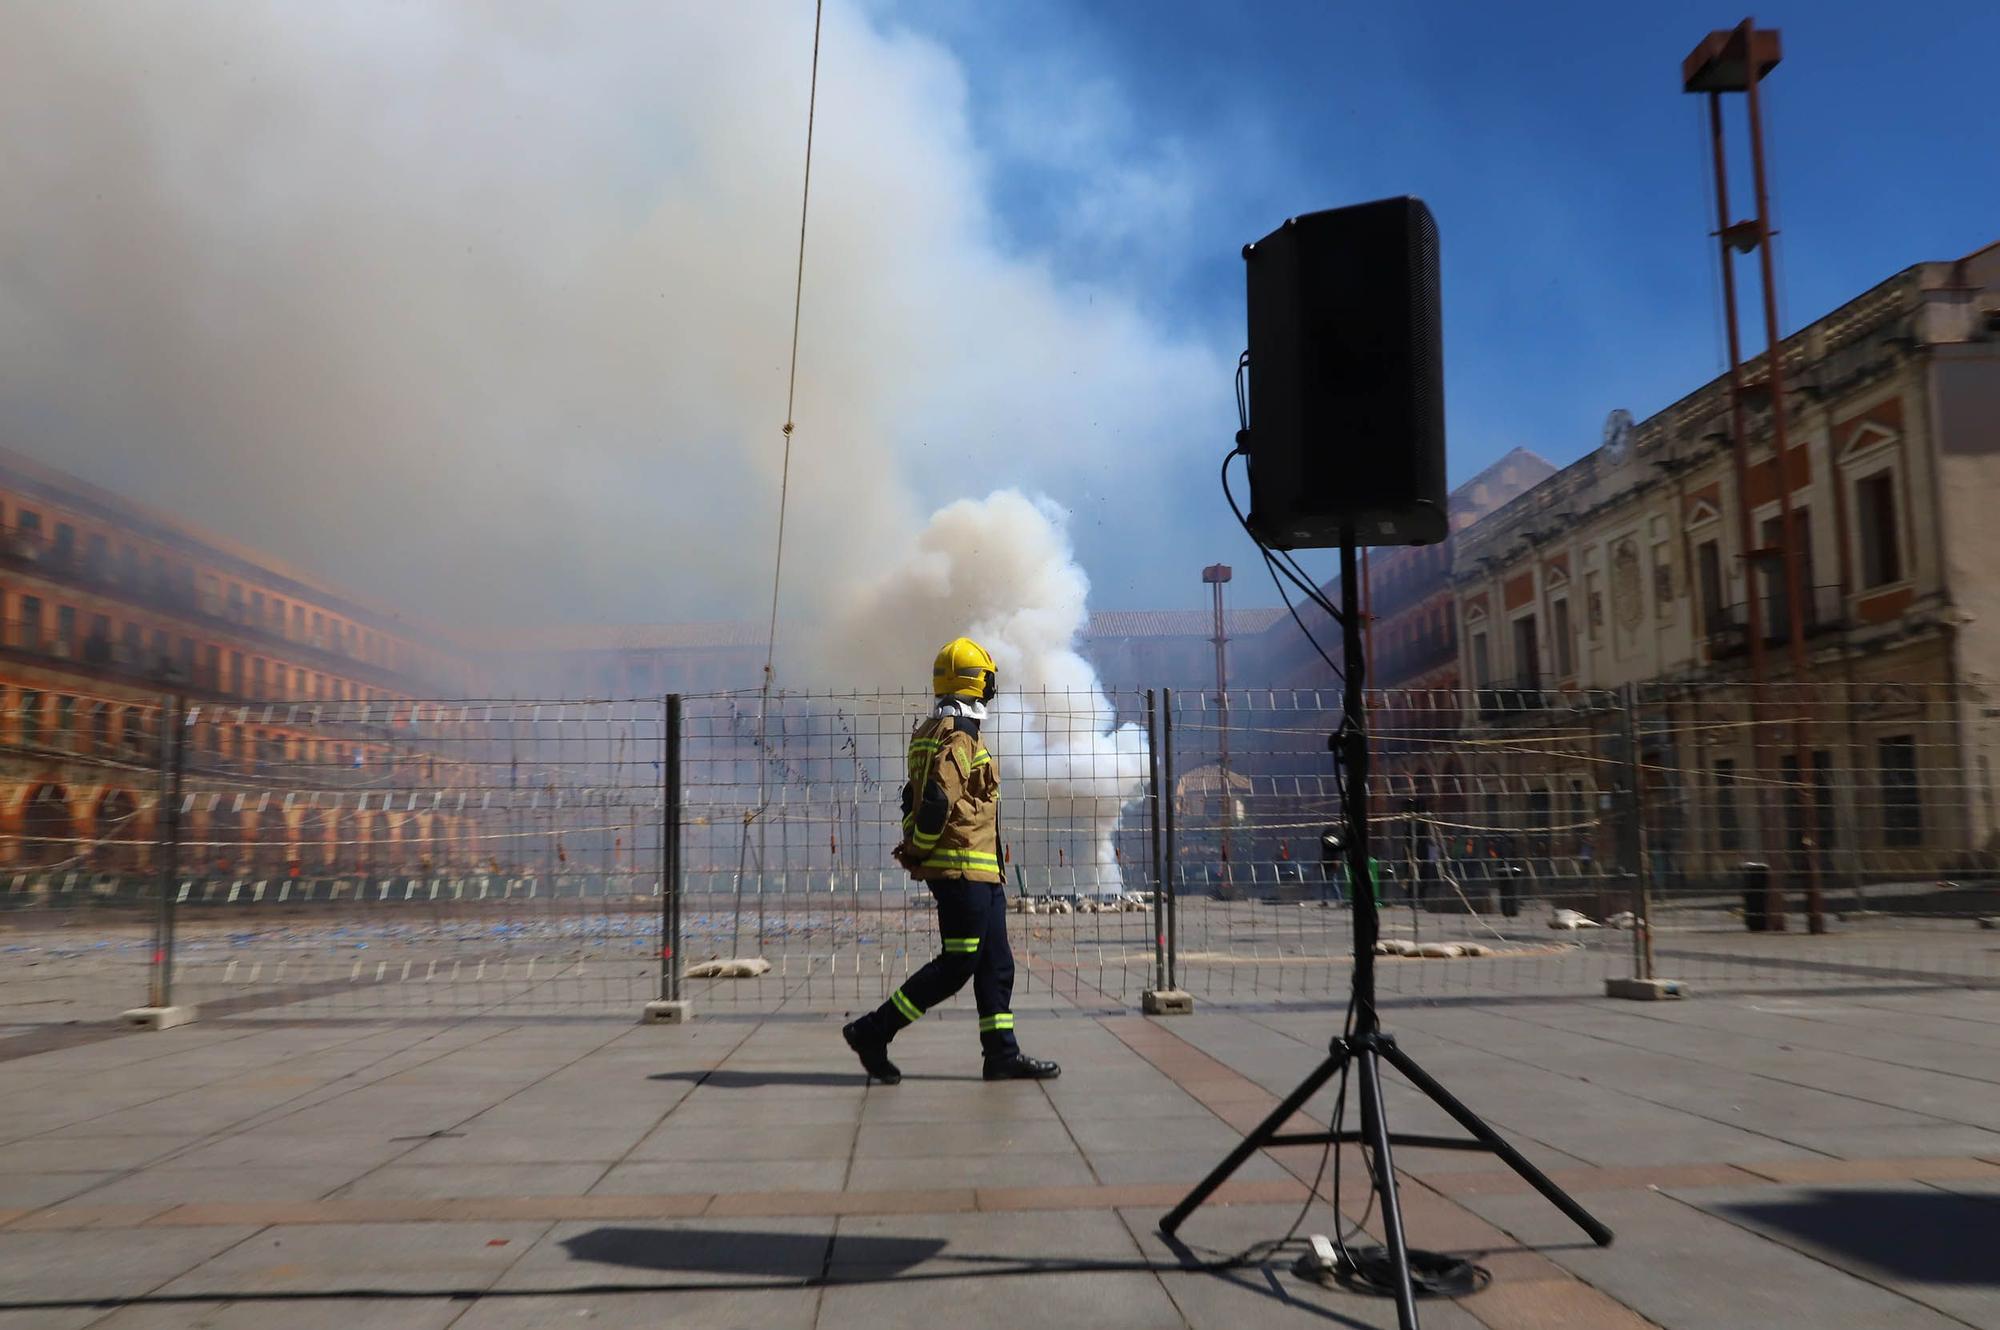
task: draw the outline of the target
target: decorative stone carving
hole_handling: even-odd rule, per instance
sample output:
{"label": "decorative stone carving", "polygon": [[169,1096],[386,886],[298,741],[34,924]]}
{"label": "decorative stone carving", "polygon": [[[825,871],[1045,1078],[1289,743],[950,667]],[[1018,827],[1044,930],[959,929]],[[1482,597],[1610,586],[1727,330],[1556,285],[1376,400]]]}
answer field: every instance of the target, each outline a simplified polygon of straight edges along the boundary
{"label": "decorative stone carving", "polygon": [[1640,558],[1635,541],[1628,537],[1617,543],[1612,556],[1612,599],[1618,625],[1628,633],[1635,632],[1642,620],[1644,610],[1641,580]]}

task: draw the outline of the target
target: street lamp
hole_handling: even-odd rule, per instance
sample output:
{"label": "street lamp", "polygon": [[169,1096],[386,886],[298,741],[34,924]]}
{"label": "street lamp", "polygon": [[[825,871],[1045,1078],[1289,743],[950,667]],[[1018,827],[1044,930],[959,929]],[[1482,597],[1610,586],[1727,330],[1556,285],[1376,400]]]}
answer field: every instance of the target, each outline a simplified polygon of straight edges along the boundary
{"label": "street lamp", "polygon": [[1229,866],[1231,842],[1235,818],[1233,791],[1230,784],[1226,651],[1227,641],[1223,588],[1232,578],[1232,569],[1226,564],[1207,565],[1202,571],[1202,581],[1213,588],[1213,621],[1218,710],[1219,754],[1218,771],[1223,811],[1223,826],[1220,851],[1224,886],[1232,885]]}

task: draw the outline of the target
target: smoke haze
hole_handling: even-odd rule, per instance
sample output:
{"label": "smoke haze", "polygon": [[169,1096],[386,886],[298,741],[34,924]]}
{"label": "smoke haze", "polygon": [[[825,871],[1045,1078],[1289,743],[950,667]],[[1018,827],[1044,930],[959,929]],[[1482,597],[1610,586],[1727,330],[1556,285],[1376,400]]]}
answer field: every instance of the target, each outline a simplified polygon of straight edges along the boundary
{"label": "smoke haze", "polygon": [[[812,654],[830,678],[859,686],[870,680],[908,681],[918,687],[935,647],[965,632],[994,654],[1002,685],[988,723],[1002,760],[1007,801],[1025,800],[1026,819],[1039,828],[1064,830],[1063,864],[1088,871],[1078,881],[1053,873],[1057,886],[1115,894],[1121,882],[1113,841],[1123,807],[1142,793],[1148,758],[1144,731],[1136,725],[1116,725],[1116,708],[1075,646],[1087,618],[1088,583],[1072,556],[1064,512],[1052,502],[1010,490],[950,504],[935,514],[885,575],[837,605],[832,622]],[[1036,867],[1039,874],[1056,868],[1051,850]]]}
{"label": "smoke haze", "polygon": [[[365,596],[437,621],[482,623],[762,619],[769,588],[811,37],[811,5],[71,3],[12,7],[0,63],[0,442],[327,575]],[[1106,548],[1157,550],[1164,479],[1216,448],[1187,430],[1225,390],[1228,363],[1210,347],[1162,333],[1117,293],[1061,283],[1033,253],[1009,252],[988,197],[960,68],[944,48],[838,0],[826,7],[787,558],[786,622],[821,620],[900,559],[927,511],[1005,485],[1086,502],[1093,539]],[[1030,609],[986,621],[1019,672],[1062,687],[1081,664],[1052,646],[1083,578],[1033,552]],[[918,658],[968,623],[938,601]]]}

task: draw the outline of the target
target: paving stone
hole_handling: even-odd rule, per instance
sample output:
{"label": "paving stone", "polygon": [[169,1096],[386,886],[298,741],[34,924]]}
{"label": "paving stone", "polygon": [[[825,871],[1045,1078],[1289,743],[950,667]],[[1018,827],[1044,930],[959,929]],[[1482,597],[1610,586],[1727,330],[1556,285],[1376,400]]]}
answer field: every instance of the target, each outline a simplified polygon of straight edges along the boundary
{"label": "paving stone", "polygon": [[337,1198],[378,1198],[418,1199],[517,1196],[523,1197],[583,1195],[605,1172],[604,1166],[596,1163],[564,1164],[479,1165],[475,1164],[391,1164],[375,1169],[334,1193]]}
{"label": "paving stone", "polygon": [[[335,1292],[377,1290],[435,1292],[485,1288],[551,1227],[547,1222],[407,1223],[280,1225],[269,1227],[174,1280],[162,1292],[218,1298],[243,1293]],[[148,1228],[141,1235],[204,1233],[215,1230]]]}
{"label": "paving stone", "polygon": [[845,1157],[833,1159],[793,1160],[721,1160],[624,1163],[611,1168],[591,1190],[602,1194],[621,1195],[698,1192],[717,1193],[807,1190],[840,1190],[848,1170]]}
{"label": "paving stone", "polygon": [[29,1171],[41,1173],[68,1171],[95,1172],[139,1166],[185,1146],[186,1135],[172,1133],[129,1136],[84,1137],[65,1135],[35,1137],[0,1147],[0,1176]]}
{"label": "paving stone", "polygon": [[813,1330],[819,1306],[818,1289],[678,1290],[669,1294],[630,1294],[492,1295],[477,1300],[452,1326],[452,1330],[541,1330],[553,1326],[586,1326],[593,1330]]}
{"label": "paving stone", "polygon": [[254,1201],[279,1202],[314,1199],[327,1195],[366,1171],[366,1164],[289,1167],[259,1165],[228,1168],[154,1168],[123,1174],[75,1198],[80,1204],[156,1204],[165,1205],[222,1201]]}
{"label": "paving stone", "polygon": [[767,1130],[746,1131],[735,1128],[687,1126],[671,1119],[637,1143],[623,1162],[730,1160],[805,1159],[835,1155],[843,1159],[850,1153],[856,1134],[856,1124],[803,1124]]}
{"label": "paving stone", "polygon": [[[828,1270],[835,1281],[877,1271],[886,1263],[933,1274],[952,1271],[995,1274],[1024,1268],[1061,1267],[1080,1263],[1131,1268],[1143,1261],[1142,1253],[1119,1217],[1110,1210],[1083,1211],[851,1216],[839,1218]],[[935,1239],[942,1246],[914,1266],[904,1265],[896,1247],[883,1240],[897,1238]]]}
{"label": "paving stone", "polygon": [[[1708,1214],[1661,1192],[1595,1194],[1590,1209],[1618,1234],[1611,1248],[1579,1244],[1570,1223],[1538,1196],[1470,1197],[1461,1203],[1641,1315],[1672,1330],[1741,1330],[1748,1326],[1821,1330],[1831,1326],[1865,1326],[1872,1330],[1937,1330],[1960,1323],[1864,1279],[1754,1235],[1738,1224]],[[1689,1195],[1733,1196],[1735,1191]]]}
{"label": "paving stone", "polygon": [[846,1184],[852,1189],[861,1190],[936,1187],[1028,1186],[1086,1185],[1097,1182],[1081,1155],[1072,1150],[1067,1153],[854,1159]]}
{"label": "paving stone", "polygon": [[1055,1120],[1021,1120],[1012,1118],[992,1121],[944,1121],[909,1123],[862,1122],[853,1146],[856,1160],[927,1156],[970,1156],[981,1155],[1059,1153],[1073,1148],[1071,1130]]}
{"label": "paving stone", "polygon": [[0,1305],[53,1300],[121,1298],[142,1295],[250,1237],[255,1230],[244,1226],[165,1231],[146,1229],[28,1232],[0,1231]]}
{"label": "paving stone", "polygon": [[103,1330],[264,1330],[281,1323],[288,1330],[426,1330],[443,1330],[465,1312],[465,1303],[450,1299],[417,1297],[371,1302],[350,1299],[306,1299],[167,1302],[130,1305],[93,1324]]}
{"label": "paving stone", "polygon": [[1913,1300],[1976,1325],[2000,1325],[2000,1284],[1991,1234],[2000,1229],[2000,1209],[1989,1199],[1908,1182],[1861,1185],[1768,1188],[1755,1191],[1693,1191],[1675,1194],[1704,1211],[1900,1293]]}
{"label": "paving stone", "polygon": [[1242,1134],[1211,1115],[1207,1118],[1175,1117],[1148,1119],[1132,1122],[1092,1119],[1069,1122],[1067,1126],[1078,1146],[1091,1156],[1142,1149],[1191,1153],[1210,1153],[1217,1161],[1240,1142]]}
{"label": "paving stone", "polygon": [[0,1171],[0,1205],[10,1209],[32,1210],[77,1196],[119,1175],[113,1172],[66,1172],[36,1173]]}
{"label": "paving stone", "polygon": [[875,1282],[832,1286],[824,1289],[818,1323],[820,1330],[931,1330],[940,1325],[991,1326],[1014,1324],[1028,1311],[1038,1323],[1053,1326],[1089,1326],[1096,1330],[1152,1330],[1185,1324],[1171,1300],[1150,1272],[1040,1274],[1026,1285],[1020,1277],[977,1277]]}
{"label": "paving stone", "polygon": [[[1087,1157],[1090,1168],[1106,1184],[1174,1181],[1191,1184],[1205,1176],[1221,1161],[1227,1151],[1226,1147],[1212,1150],[1181,1150],[1090,1152]],[[1249,1159],[1231,1175],[1233,1179],[1247,1181],[1284,1179],[1293,1176],[1269,1157],[1261,1154]]]}
{"label": "paving stone", "polygon": [[507,1164],[569,1162],[575,1163],[596,1162],[608,1165],[625,1156],[645,1133],[641,1128],[615,1136],[601,1132],[574,1131],[546,1132],[467,1129],[463,1132],[418,1142],[398,1161],[413,1164],[484,1163]]}
{"label": "paving stone", "polygon": [[234,1168],[244,1166],[307,1166],[332,1163],[352,1163],[366,1168],[414,1151],[424,1138],[398,1140],[373,1129],[364,1135],[289,1132],[276,1127],[235,1133],[204,1143],[197,1142],[174,1153],[166,1162],[175,1168]]}

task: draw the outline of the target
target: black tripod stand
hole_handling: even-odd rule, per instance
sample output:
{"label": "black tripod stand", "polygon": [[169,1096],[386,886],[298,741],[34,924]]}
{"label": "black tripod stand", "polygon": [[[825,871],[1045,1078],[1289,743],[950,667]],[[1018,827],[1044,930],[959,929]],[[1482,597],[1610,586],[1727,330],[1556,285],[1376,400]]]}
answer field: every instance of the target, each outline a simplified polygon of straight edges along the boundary
{"label": "black tripod stand", "polygon": [[[1400,1330],[1417,1330],[1418,1319],[1391,1154],[1392,1146],[1491,1151],[1602,1246],[1611,1244],[1613,1234],[1417,1064],[1381,1027],[1375,1005],[1374,962],[1379,923],[1370,863],[1367,809],[1367,747],[1363,695],[1364,660],[1357,598],[1355,533],[1351,527],[1342,531],[1341,566],[1344,667],[1343,722],[1335,741],[1347,779],[1343,795],[1347,829],[1345,860],[1353,912],[1355,941],[1352,1026],[1332,1040],[1327,1057],[1206,1177],[1160,1220],[1161,1232],[1170,1235],[1243,1163],[1263,1147],[1364,1143],[1372,1162],[1371,1184],[1379,1201]],[[1469,1138],[1405,1134],[1388,1130],[1381,1085],[1381,1063],[1386,1061],[1467,1130]],[[1302,1133],[1281,1130],[1310,1098],[1349,1065],[1357,1075],[1361,1129]]]}

